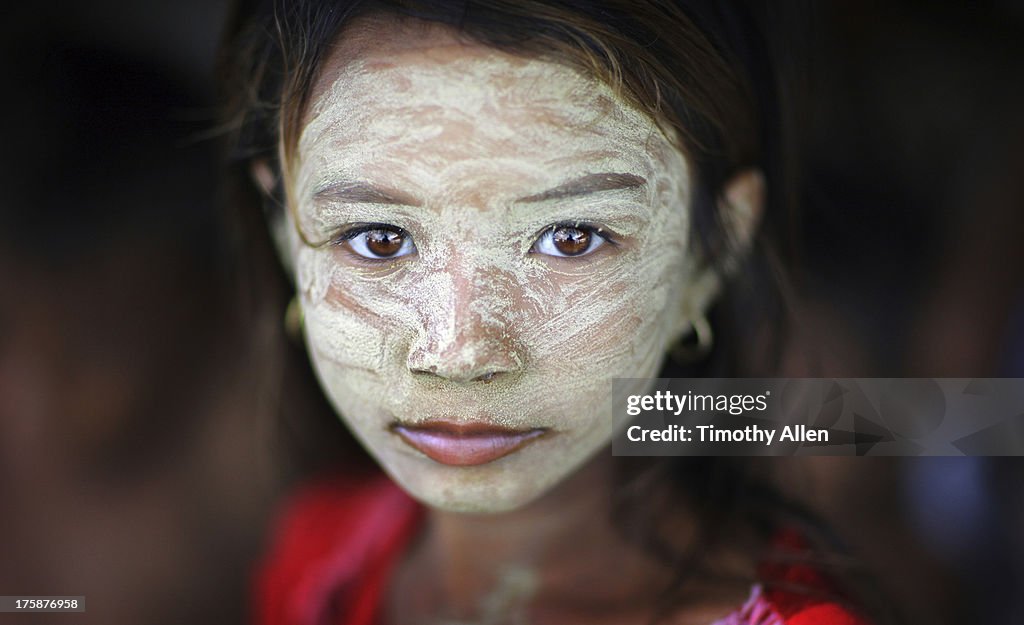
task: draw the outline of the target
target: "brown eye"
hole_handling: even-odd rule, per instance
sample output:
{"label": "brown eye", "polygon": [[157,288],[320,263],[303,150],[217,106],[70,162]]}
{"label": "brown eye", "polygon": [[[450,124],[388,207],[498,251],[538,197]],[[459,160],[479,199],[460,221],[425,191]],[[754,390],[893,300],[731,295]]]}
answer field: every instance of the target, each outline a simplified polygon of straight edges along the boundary
{"label": "brown eye", "polygon": [[534,245],[532,251],[555,257],[576,257],[589,254],[608,241],[596,227],[580,224],[558,224],[551,226],[542,233]]}
{"label": "brown eye", "polygon": [[403,242],[403,238],[401,234],[393,231],[381,230],[374,230],[366,233],[366,243],[367,249],[376,255],[384,257],[392,256],[400,250]]}
{"label": "brown eye", "polygon": [[406,233],[396,227],[389,227],[376,226],[355,231],[345,236],[344,241],[350,248],[354,252],[360,256],[371,259],[384,259],[404,256],[415,251],[411,237]]}
{"label": "brown eye", "polygon": [[552,234],[552,242],[555,248],[565,256],[578,256],[589,249],[591,241],[591,233],[577,228],[563,226],[555,229]]}

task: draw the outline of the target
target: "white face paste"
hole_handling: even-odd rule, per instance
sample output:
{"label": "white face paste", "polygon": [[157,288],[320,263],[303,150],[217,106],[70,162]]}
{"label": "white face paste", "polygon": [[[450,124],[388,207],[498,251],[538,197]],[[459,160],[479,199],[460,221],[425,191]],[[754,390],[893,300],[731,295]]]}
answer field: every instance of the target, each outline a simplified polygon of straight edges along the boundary
{"label": "white face paste", "polygon": [[[292,212],[290,251],[304,312],[307,344],[322,387],[345,422],[390,475],[416,499],[442,509],[477,512],[509,510],[533,500],[567,477],[611,439],[610,409],[612,378],[656,376],[666,349],[708,299],[692,290],[693,271],[687,248],[688,171],[684,158],[648,118],[615,95],[606,85],[562,65],[510,56],[486,47],[460,44],[439,28],[380,40],[354,53],[343,44],[335,48],[318,83],[287,181]],[[396,419],[414,423],[435,419],[459,422],[484,421],[516,428],[550,427],[554,432],[503,458],[479,466],[457,467],[437,463],[407,445],[386,427]],[[299,238],[318,244],[352,224],[389,223],[411,234],[416,252],[393,260],[363,262],[343,245],[310,246]],[[565,221],[599,225],[615,240],[582,257],[558,258],[531,251],[546,226]],[[628,174],[646,179],[645,186],[537,201],[518,201],[590,174]],[[320,190],[357,183],[388,189],[419,204],[412,206],[314,197]],[[473,378],[493,371],[501,372],[490,384]]]}

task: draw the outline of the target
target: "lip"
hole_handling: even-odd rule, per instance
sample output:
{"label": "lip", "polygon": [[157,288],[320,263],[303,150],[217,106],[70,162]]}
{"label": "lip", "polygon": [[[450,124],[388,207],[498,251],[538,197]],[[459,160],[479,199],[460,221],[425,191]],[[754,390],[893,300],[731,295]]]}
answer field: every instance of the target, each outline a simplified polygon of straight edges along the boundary
{"label": "lip", "polygon": [[453,466],[476,466],[491,462],[515,452],[549,433],[549,428],[538,428],[518,430],[483,422],[459,423],[437,420],[414,425],[398,423],[393,424],[388,428],[400,437],[404,442],[438,463]]}

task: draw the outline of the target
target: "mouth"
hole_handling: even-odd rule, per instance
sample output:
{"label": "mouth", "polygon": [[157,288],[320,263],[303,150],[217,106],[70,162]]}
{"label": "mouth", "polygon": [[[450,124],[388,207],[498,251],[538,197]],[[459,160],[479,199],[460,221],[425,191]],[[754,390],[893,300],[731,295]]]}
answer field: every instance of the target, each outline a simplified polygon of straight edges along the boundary
{"label": "mouth", "polygon": [[518,430],[480,422],[463,424],[437,420],[414,425],[395,422],[388,427],[407,444],[438,463],[453,466],[474,466],[488,463],[508,455],[539,439],[551,431],[547,428],[538,428]]}

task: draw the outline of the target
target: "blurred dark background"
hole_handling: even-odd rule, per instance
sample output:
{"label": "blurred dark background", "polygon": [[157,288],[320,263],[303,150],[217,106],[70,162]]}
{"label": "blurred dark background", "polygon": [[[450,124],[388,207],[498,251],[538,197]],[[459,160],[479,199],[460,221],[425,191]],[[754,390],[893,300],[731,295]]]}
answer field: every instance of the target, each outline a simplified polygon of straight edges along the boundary
{"label": "blurred dark background", "polygon": [[[0,594],[86,595],[85,615],[32,615],[32,623],[243,623],[249,568],[258,555],[274,508],[290,485],[335,458],[345,434],[313,391],[283,419],[265,418],[280,401],[255,387],[251,341],[234,311],[233,246],[218,211],[218,153],[214,139],[214,68],[218,38],[228,7],[224,1],[139,2],[92,0],[60,7],[26,4],[0,9],[3,53],[0,275]],[[800,299],[793,311],[797,329],[786,350],[784,374],[832,377],[1024,377],[1024,6],[1021,2],[945,3],[880,3],[834,0],[820,3],[754,3],[793,96],[802,191]],[[794,493],[809,501],[871,566],[909,623],[1024,623],[1024,460],[1017,458],[781,458]],[[0,623],[30,622],[26,616],[0,614]]]}

